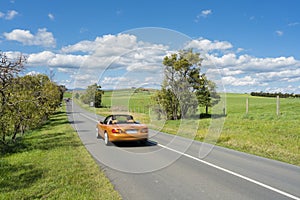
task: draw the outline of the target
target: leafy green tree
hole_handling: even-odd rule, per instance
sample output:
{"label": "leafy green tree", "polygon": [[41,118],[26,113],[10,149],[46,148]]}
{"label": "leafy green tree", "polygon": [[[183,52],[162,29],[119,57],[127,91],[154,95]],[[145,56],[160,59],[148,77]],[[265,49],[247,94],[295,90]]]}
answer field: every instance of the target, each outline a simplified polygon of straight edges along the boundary
{"label": "leafy green tree", "polygon": [[20,72],[24,69],[24,63],[26,62],[26,58],[22,55],[21,55],[15,59],[9,59],[6,54],[0,51],[0,131],[1,141],[4,142],[5,140],[6,135],[10,133],[13,128],[11,124],[14,123],[10,121],[12,121],[12,117],[11,112],[13,112],[13,109],[10,104],[10,100],[12,99],[11,94],[9,90],[15,77],[17,77]]}
{"label": "leafy green tree", "polygon": [[48,76],[40,74],[38,75],[28,75],[21,77],[17,76],[24,68],[23,64],[27,59],[21,55],[16,60],[10,60],[5,54],[0,52],[0,126],[0,133],[1,137],[0,142],[5,143],[6,139],[6,136],[12,136],[12,139],[15,140],[17,133],[22,133],[26,130],[38,127],[48,119],[50,115],[54,113],[60,104],[64,92],[66,88],[63,86],[58,86],[50,80]]}
{"label": "leafy green tree", "polygon": [[199,105],[205,107],[205,113],[208,114],[208,108],[213,106],[217,104],[220,100],[220,96],[216,91],[216,84],[212,81],[207,79],[207,78],[203,73],[201,76],[201,82],[197,87],[196,92],[195,90]]}
{"label": "leafy green tree", "polygon": [[79,93],[76,93],[75,96],[76,99],[79,99],[80,96]]}
{"label": "leafy green tree", "polygon": [[200,69],[202,60],[199,53],[196,53],[191,49],[188,50],[182,50],[169,56],[164,57],[163,64],[165,66],[164,75],[165,75],[161,90],[156,93],[155,98],[156,102],[160,105],[167,115],[167,119],[174,120],[187,117],[190,114],[194,114],[199,106],[206,106],[208,113],[208,107],[212,106],[219,102],[219,98],[216,92],[216,84],[206,78],[205,74],[200,74]]}
{"label": "leafy green tree", "polygon": [[15,139],[17,133],[22,133],[26,130],[38,127],[46,121],[49,117],[49,116],[55,112],[61,101],[61,91],[59,86],[52,82],[50,80],[46,75],[28,75],[21,77],[15,78],[10,88],[11,95],[12,97],[9,104],[12,108],[10,114],[12,116],[12,120],[13,134],[12,139]]}
{"label": "leafy green tree", "polygon": [[83,95],[81,95],[81,101],[86,104],[91,104],[89,103],[94,102],[95,107],[97,108],[101,107],[102,101],[102,97],[103,91],[101,90],[101,86],[95,83],[95,84],[88,86],[88,87]]}

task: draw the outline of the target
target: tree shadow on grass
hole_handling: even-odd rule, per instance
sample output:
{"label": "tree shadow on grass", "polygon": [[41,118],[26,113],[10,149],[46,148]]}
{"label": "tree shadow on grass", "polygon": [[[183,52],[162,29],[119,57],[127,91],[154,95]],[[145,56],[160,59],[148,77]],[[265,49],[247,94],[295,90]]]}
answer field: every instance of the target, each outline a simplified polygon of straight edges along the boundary
{"label": "tree shadow on grass", "polygon": [[212,114],[200,113],[202,114],[198,114],[191,116],[193,119],[206,119],[213,118],[213,119],[225,117],[227,116],[223,114]]}
{"label": "tree shadow on grass", "polygon": [[2,160],[0,160],[0,178],[1,176],[0,183],[0,193],[14,191],[30,187],[38,180],[43,177],[43,171],[40,169],[35,168],[34,165],[13,165],[6,162]]}
{"label": "tree shadow on grass", "polygon": [[[32,150],[34,149],[47,150],[55,148],[72,146],[73,147],[81,145],[75,142],[72,142],[74,135],[71,133],[74,131],[66,132],[62,132],[56,127],[65,124],[69,124],[69,121],[64,117],[65,113],[63,112],[57,112],[44,124],[40,127],[32,131],[28,131],[22,136],[17,137],[15,142],[8,140],[6,144],[0,143],[0,155],[3,156],[15,153],[19,153]],[[57,129],[57,132],[52,132],[43,134],[38,133],[41,131],[49,131]]]}

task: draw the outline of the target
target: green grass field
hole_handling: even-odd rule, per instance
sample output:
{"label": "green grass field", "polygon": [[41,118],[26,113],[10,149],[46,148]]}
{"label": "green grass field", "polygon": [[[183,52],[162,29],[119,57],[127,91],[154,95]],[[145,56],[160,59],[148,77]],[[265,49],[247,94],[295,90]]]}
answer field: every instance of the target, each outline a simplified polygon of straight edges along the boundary
{"label": "green grass field", "polygon": [[51,118],[49,122],[39,129],[27,133],[15,143],[11,143],[7,146],[0,146],[1,151],[0,166],[0,199],[81,199],[121,199],[119,195],[114,189],[112,185],[82,144],[77,134],[70,125],[66,116],[64,108],[58,112]]}
{"label": "green grass field", "polygon": [[[300,165],[300,99],[289,98],[285,99],[280,99],[280,115],[276,116],[276,98],[253,97],[247,94],[226,94],[227,114],[221,135],[216,139],[217,145],[269,158],[278,160],[297,165]],[[121,91],[105,91],[102,99],[103,103],[108,108],[102,108],[96,109],[97,114],[106,115],[111,113],[110,105],[115,112],[122,111],[128,107],[137,120],[148,124],[152,128],[173,134],[178,134],[180,121],[167,121],[161,128],[150,122],[149,114],[149,110],[152,100],[153,91],[134,93],[133,90],[123,90]],[[204,118],[199,120],[199,125],[193,139],[201,141],[206,140],[208,131],[211,124],[211,118]],[[246,116],[246,98],[249,98],[249,111]],[[178,135],[189,136],[183,132]],[[86,109],[94,110],[85,105]],[[203,112],[204,108],[199,109]]]}

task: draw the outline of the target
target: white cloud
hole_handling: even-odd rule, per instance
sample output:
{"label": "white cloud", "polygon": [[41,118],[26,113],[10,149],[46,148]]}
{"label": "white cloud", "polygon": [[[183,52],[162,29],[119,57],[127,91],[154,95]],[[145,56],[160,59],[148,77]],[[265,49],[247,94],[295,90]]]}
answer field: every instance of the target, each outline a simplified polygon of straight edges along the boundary
{"label": "white cloud", "polygon": [[260,77],[262,80],[267,81],[279,81],[292,82],[296,82],[300,80],[300,69],[287,69],[285,70],[284,70],[276,72],[273,71],[261,73],[257,73],[256,76]]}
{"label": "white cloud", "polygon": [[14,10],[9,10],[11,11],[8,11],[5,18],[8,20],[12,20],[17,14],[18,16],[18,12]]}
{"label": "white cloud", "polygon": [[145,71],[153,72],[162,71],[163,67],[160,65],[145,65],[141,63],[137,63],[135,64],[130,65],[126,68],[128,71],[143,72],[147,72]]}
{"label": "white cloud", "polygon": [[278,92],[285,93],[293,93],[297,92],[297,89],[300,89],[296,87],[291,85],[287,85],[289,86],[281,87],[268,87],[264,90],[267,92],[272,93],[280,93]]}
{"label": "white cloud", "polygon": [[258,85],[261,85],[261,83],[256,79],[248,75],[247,76],[240,78],[232,76],[223,77],[222,79],[222,83],[225,85],[240,86]]}
{"label": "white cloud", "polygon": [[3,34],[4,36],[7,40],[16,41],[20,42],[25,45],[32,45],[48,47],[54,47],[56,46],[56,42],[51,32],[47,32],[47,29],[43,28],[44,29],[38,29],[38,32],[34,36],[29,30],[15,29],[9,33],[5,33]]}
{"label": "white cloud", "polygon": [[40,72],[35,71],[31,71],[26,74],[27,75],[34,76],[40,74]]}
{"label": "white cloud", "polygon": [[48,61],[54,58],[55,56],[56,55],[52,52],[48,51],[44,51],[42,52],[31,54],[29,55],[27,61],[28,61],[28,65],[31,66],[35,66],[44,65],[48,66]]}
{"label": "white cloud", "polygon": [[200,39],[190,41],[185,47],[186,48],[193,48],[197,49],[201,51],[208,51],[206,52],[217,50],[227,50],[233,48],[233,45],[230,43],[226,41],[220,41],[214,40],[216,41],[211,41],[207,39],[202,38],[198,38]]}
{"label": "white cloud", "polygon": [[245,50],[242,48],[238,48],[236,52],[239,53]]}
{"label": "white cloud", "polygon": [[120,34],[116,35],[105,35],[101,37],[97,37],[94,41],[89,41],[87,40],[76,43],[77,44],[67,46],[62,48],[62,51],[66,53],[76,52],[93,53],[98,55],[99,56],[104,56],[119,55],[124,53],[132,49],[134,49],[137,45],[136,37],[132,35],[124,34]]}
{"label": "white cloud", "polygon": [[280,30],[278,30],[274,32],[278,35],[276,36],[283,36],[284,32]]}
{"label": "white cloud", "polygon": [[58,67],[63,68],[61,67],[72,68],[78,68],[83,65],[87,58],[87,56],[78,55],[64,54],[56,54],[52,52],[48,51],[43,51],[43,52],[31,54],[28,57],[28,65],[33,66],[41,66],[54,67]]}
{"label": "white cloud", "polygon": [[63,47],[61,51],[64,53],[68,53],[79,52],[87,55],[84,65],[90,68],[105,69],[106,67],[113,68],[123,68],[129,71],[137,70],[154,71],[154,66],[157,66],[158,63],[161,64],[163,58],[166,54],[168,47],[160,44],[152,44],[140,41],[137,41],[136,36],[127,34],[119,34],[117,35],[105,35],[101,37],[97,37],[94,41],[85,40],[69,46]]}
{"label": "white cloud", "polygon": [[212,10],[204,10],[202,11],[201,12],[201,16],[206,17],[211,14],[212,14]]}
{"label": "white cloud", "polygon": [[197,15],[195,21],[196,22],[198,22],[201,17],[204,18],[209,17],[207,16],[212,14],[212,10],[208,9],[209,10],[203,10],[200,12],[201,13]]}
{"label": "white cloud", "polygon": [[[106,35],[99,37],[92,41],[86,40],[62,48],[60,53],[56,53],[49,51],[45,51],[28,55],[28,65],[33,66],[44,66],[56,68],[58,72],[68,74],[75,84],[75,87],[83,87],[97,82],[100,78],[100,83],[104,88],[125,87],[137,87],[145,85],[159,85],[163,77],[163,70],[162,61],[164,56],[175,51],[170,51],[169,47],[161,44],[155,44],[139,41],[135,36],[127,34],[119,34],[117,35]],[[239,51],[233,51],[233,45],[225,41],[212,41],[202,38],[192,41],[186,45],[186,47],[193,48],[197,51],[207,51],[201,54],[204,59],[202,65],[203,72],[214,79],[218,86],[226,85],[227,91],[244,92],[249,92],[257,90],[265,91],[266,87],[275,88],[279,85],[283,85],[295,87],[299,85],[300,78],[300,61],[292,57],[264,57],[260,58],[245,54],[240,55],[236,52],[242,52],[242,48],[235,48]],[[24,40],[32,35],[28,30],[27,35]],[[217,54],[214,50],[218,50]]]}
{"label": "white cloud", "polygon": [[[33,67],[44,66],[58,69],[58,72],[71,74],[76,81],[77,86],[84,87],[88,85],[92,80],[94,81],[98,80],[102,73],[115,70],[116,73],[118,69],[124,72],[119,76],[130,76],[132,80],[138,79],[141,83],[145,82],[145,76],[160,76],[162,73],[162,60],[168,51],[168,47],[161,44],[154,44],[137,40],[136,36],[127,34],[120,34],[116,35],[106,35],[99,37],[92,41],[87,40],[81,41],[73,45],[64,46],[59,53],[54,53],[50,51],[45,51],[28,55],[28,65]],[[74,75],[74,69],[78,70],[78,74]],[[130,84],[134,84],[138,81],[131,81]],[[157,82],[162,78],[156,78]],[[103,82],[107,84],[107,80]]]}
{"label": "white cloud", "polygon": [[53,14],[51,13],[49,13],[48,16],[50,20],[54,20],[55,18]]}
{"label": "white cloud", "polygon": [[298,22],[292,22],[287,25],[289,26],[296,26],[300,25],[300,23]]}
{"label": "white cloud", "polygon": [[233,53],[229,53],[219,57],[211,54],[206,54],[203,63],[204,66],[214,66],[218,68],[229,68],[235,70],[241,70],[245,72],[261,72],[278,71],[287,67],[300,67],[300,61],[297,60],[293,57],[286,57],[264,58],[259,58],[251,56],[246,54],[238,56],[237,55]]}
{"label": "white cloud", "polygon": [[17,16],[18,14],[18,12],[14,10],[11,10],[7,11],[7,13],[0,12],[0,18],[3,18],[7,20],[11,20]]}
{"label": "white cloud", "polygon": [[[300,61],[295,59],[294,57],[284,57],[264,58],[260,58],[247,55],[242,55],[238,56],[234,53],[231,53],[220,56],[218,56],[211,54],[206,54],[204,60],[202,64],[203,69],[207,69],[206,74],[216,82],[221,85],[224,84],[229,91],[239,91],[243,92],[247,91],[249,92],[258,90],[259,91],[265,91],[265,87],[268,86],[271,88],[276,88],[273,86],[280,85],[286,85],[287,83],[291,83],[295,89],[299,83],[300,79]],[[290,88],[289,91],[293,91]],[[221,82],[218,80],[221,79]]]}

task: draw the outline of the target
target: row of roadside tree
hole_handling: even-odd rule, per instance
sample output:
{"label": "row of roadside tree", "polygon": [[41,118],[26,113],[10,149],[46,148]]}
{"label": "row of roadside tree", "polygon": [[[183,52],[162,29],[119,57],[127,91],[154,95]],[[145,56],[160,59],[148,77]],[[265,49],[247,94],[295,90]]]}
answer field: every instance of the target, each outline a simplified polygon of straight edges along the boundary
{"label": "row of roadside tree", "polygon": [[48,119],[50,115],[54,113],[59,106],[63,98],[63,94],[66,90],[65,86],[60,86],[51,81],[48,76],[42,74],[19,76],[24,69],[24,64],[27,58],[21,55],[15,59],[9,59],[4,52],[0,52],[0,137],[1,135],[0,142],[5,144],[8,136],[15,140],[18,133],[22,134],[27,130],[39,127]]}

